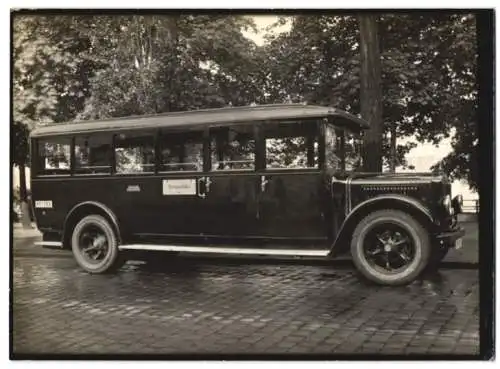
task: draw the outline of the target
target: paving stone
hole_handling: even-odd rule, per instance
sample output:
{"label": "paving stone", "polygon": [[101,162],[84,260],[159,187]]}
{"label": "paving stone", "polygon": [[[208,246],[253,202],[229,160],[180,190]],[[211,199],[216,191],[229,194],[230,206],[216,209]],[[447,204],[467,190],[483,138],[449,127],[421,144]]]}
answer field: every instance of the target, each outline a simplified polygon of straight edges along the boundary
{"label": "paving stone", "polygon": [[338,270],[322,265],[299,265],[245,264],[244,261],[227,264],[212,258],[206,260],[182,258],[160,270],[143,265],[127,266],[114,275],[91,275],[81,272],[71,258],[59,258],[19,256],[13,259],[13,353],[68,353],[79,354],[102,353],[152,353],[161,354],[184,353],[258,353],[396,354],[427,353],[477,354],[479,350],[478,272],[474,270],[447,270],[439,272],[440,278],[430,294],[428,284],[418,283],[401,288],[384,288],[363,283],[352,270]]}

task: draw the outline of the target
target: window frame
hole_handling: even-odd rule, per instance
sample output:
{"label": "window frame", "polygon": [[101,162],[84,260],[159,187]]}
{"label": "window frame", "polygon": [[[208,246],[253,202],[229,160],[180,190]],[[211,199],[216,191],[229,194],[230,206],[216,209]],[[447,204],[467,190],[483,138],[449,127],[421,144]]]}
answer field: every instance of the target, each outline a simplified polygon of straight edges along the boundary
{"label": "window frame", "polygon": [[[326,124],[332,125],[336,131],[342,130],[345,141],[345,128],[338,126],[326,118],[317,118],[299,119],[295,118],[280,120],[256,120],[245,123],[219,124],[213,124],[202,127],[165,127],[150,129],[143,129],[121,130],[115,133],[98,131],[67,135],[44,136],[33,138],[30,145],[32,156],[32,167],[33,177],[66,177],[70,176],[81,177],[108,176],[138,176],[171,175],[175,176],[182,175],[214,175],[243,174],[265,172],[319,172],[325,170],[326,163],[325,156],[325,134]],[[270,127],[282,124],[294,125],[300,122],[316,126],[316,133],[313,140],[318,144],[315,163],[315,167],[291,168],[267,168],[266,136],[265,131]],[[241,124],[247,124],[253,127],[252,137],[254,141],[254,160],[252,169],[231,169],[213,170],[211,152],[212,131],[222,128],[230,129]],[[202,148],[201,152],[203,163],[201,170],[178,170],[172,171],[162,170],[162,137],[174,134],[188,134],[192,132],[200,132],[202,139]],[[116,149],[119,148],[118,139],[119,134],[133,134],[139,136],[150,136],[152,140],[154,157],[154,164],[151,171],[118,173],[116,169]],[[110,168],[109,173],[77,173],[75,151],[77,137],[91,137],[101,134],[109,134],[111,138]],[[70,169],[65,173],[43,174],[44,169],[39,168],[39,143],[65,137],[70,142]],[[305,152],[307,160],[307,147]],[[309,136],[303,136],[307,140]]]}
{"label": "window frame", "polygon": [[[56,177],[71,177],[73,173],[73,161],[72,152],[74,148],[74,143],[73,136],[65,135],[55,135],[51,136],[45,136],[32,139],[31,152],[31,174],[33,178]],[[66,170],[62,169],[60,173],[45,173],[51,169],[47,169],[42,166],[40,161],[42,157],[40,154],[40,145],[43,141],[46,143],[52,139],[64,139],[69,141],[69,168]],[[42,158],[46,158],[45,156]]]}
{"label": "window frame", "polygon": [[[324,143],[325,139],[324,128],[324,124],[322,120],[317,118],[312,118],[300,120],[293,118],[295,119],[283,120],[277,120],[261,122],[257,127],[260,144],[256,146],[258,153],[260,150],[260,169],[255,169],[265,172],[301,172],[305,171],[310,172],[321,172],[325,166],[325,147]],[[316,125],[316,135],[313,137],[317,139],[318,146],[317,151],[318,157],[314,167],[290,168],[267,168],[267,155],[266,138],[265,130],[271,125],[276,126],[282,124],[293,125],[298,123]],[[308,149],[306,145],[306,161],[308,161]],[[308,140],[309,136],[299,136],[294,137],[303,137]]]}
{"label": "window frame", "polygon": [[[115,134],[107,132],[92,132],[94,133],[82,134],[77,134],[72,137],[73,145],[72,152],[72,175],[76,177],[95,176],[109,176],[114,174],[115,163],[114,161],[115,157],[114,150],[114,138]],[[108,159],[110,164],[108,172],[90,173],[78,173],[76,165],[76,144],[77,138],[82,138],[86,137],[90,140],[97,135],[109,136],[110,151]]]}
{"label": "window frame", "polygon": [[[207,135],[208,133],[208,128],[204,127],[206,128],[200,129],[180,129],[178,128],[174,129],[162,128],[157,130],[156,137],[157,137],[156,141],[155,150],[158,154],[154,156],[156,160],[155,171],[156,174],[166,175],[171,174],[175,175],[184,174],[197,174],[204,173],[208,172],[209,164],[207,164],[207,149],[208,151],[208,161],[210,160],[209,149],[209,144]],[[201,133],[202,143],[201,155],[202,155],[202,170],[162,170],[163,163],[163,159],[162,154],[163,144],[162,137],[172,134],[188,134],[191,132],[197,132]]]}
{"label": "window frame", "polygon": [[[340,138],[339,142],[340,162],[339,170],[346,173],[350,173],[355,171],[351,169],[347,170],[347,151],[346,149],[347,145],[347,141],[346,139],[348,134],[354,135],[354,140],[358,140],[362,147],[363,139],[363,131],[358,132],[342,125],[338,125],[331,121],[325,122],[325,130],[327,125],[331,126],[334,129],[336,137]],[[326,135],[324,139],[325,145],[325,150],[327,149],[326,142]],[[362,160],[362,152],[357,153]]]}
{"label": "window frame", "polygon": [[[207,144],[208,158],[207,172],[212,174],[215,173],[223,173],[227,174],[232,173],[253,173],[258,171],[257,161],[258,141],[257,129],[256,128],[257,124],[254,122],[247,122],[249,123],[244,123],[228,125],[223,125],[210,127],[206,130],[207,134]],[[232,127],[246,125],[252,127],[252,138],[254,142],[253,159],[253,168],[247,169],[226,169],[214,170],[212,160],[212,138],[214,137],[212,134],[212,130],[217,130],[226,128],[230,130]]]}
{"label": "window frame", "polygon": [[[121,131],[112,135],[112,162],[111,160],[112,166],[111,171],[112,175],[119,176],[119,177],[126,176],[148,176],[155,175],[157,171],[158,164],[156,160],[156,153],[157,130],[145,129],[147,130],[133,130]],[[122,134],[134,134],[140,137],[145,137],[147,136],[152,138],[152,142],[153,156],[154,159],[152,164],[146,164],[149,166],[153,166],[152,170],[145,172],[117,172],[117,160],[116,149],[121,147],[117,146],[118,142],[118,136]]]}

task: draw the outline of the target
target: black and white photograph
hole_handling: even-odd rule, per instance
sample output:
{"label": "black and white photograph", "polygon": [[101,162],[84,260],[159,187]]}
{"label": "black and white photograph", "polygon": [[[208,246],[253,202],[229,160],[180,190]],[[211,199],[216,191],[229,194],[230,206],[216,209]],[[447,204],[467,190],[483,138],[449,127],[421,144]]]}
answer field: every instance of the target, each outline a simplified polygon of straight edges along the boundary
{"label": "black and white photograph", "polygon": [[214,10],[206,9],[16,9],[10,11],[10,360],[68,359],[253,360],[365,360],[494,360],[494,114],[493,104],[495,21],[493,9]]}

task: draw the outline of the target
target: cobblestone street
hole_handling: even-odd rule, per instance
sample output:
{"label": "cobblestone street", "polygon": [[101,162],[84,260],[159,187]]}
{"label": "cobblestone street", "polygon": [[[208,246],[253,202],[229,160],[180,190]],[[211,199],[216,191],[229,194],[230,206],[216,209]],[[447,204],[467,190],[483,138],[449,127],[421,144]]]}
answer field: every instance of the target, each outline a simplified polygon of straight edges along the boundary
{"label": "cobblestone street", "polygon": [[13,271],[13,354],[43,353],[104,354],[135,354],[144,353],[167,354],[208,353],[241,354],[278,353],[314,353],[337,354],[344,353],[423,354],[475,354],[479,353],[478,298],[478,270],[453,269],[443,270],[409,286],[395,288],[375,286],[362,281],[352,268],[335,268],[330,265],[288,265],[265,263],[247,265],[243,260],[223,261],[212,259],[177,257],[159,269],[144,265],[128,264],[116,275],[90,275],[81,271],[71,257],[14,256]]}

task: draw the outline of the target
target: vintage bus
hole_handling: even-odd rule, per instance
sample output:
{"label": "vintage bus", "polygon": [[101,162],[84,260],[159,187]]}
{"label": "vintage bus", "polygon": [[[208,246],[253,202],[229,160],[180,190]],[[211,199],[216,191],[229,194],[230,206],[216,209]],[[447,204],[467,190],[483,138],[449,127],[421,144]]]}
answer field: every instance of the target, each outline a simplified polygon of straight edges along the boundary
{"label": "vintage bus", "polygon": [[460,194],[452,199],[450,182],[446,177],[425,173],[407,174],[363,173],[359,171],[362,132],[370,126],[367,122],[344,111],[328,107],[296,104],[213,109],[47,125],[34,130],[31,135],[32,199],[37,226],[44,236],[41,245],[59,246],[72,252],[78,264],[89,273],[103,273],[116,270],[127,260],[140,252],[183,252],[317,257],[332,257],[350,251],[355,265],[364,276],[380,284],[396,285],[412,282],[428,267],[436,266],[451,246],[455,247],[465,232],[457,226],[457,214],[461,212],[462,200]]}

